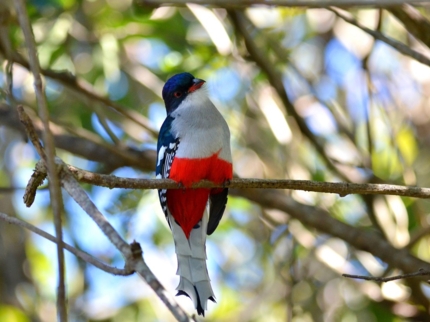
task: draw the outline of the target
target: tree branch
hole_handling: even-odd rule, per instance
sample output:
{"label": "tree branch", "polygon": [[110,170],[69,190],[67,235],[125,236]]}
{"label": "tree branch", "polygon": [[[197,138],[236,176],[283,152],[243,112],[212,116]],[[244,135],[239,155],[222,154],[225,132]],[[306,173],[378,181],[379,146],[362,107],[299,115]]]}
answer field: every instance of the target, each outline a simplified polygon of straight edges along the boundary
{"label": "tree branch", "polygon": [[41,154],[45,161],[48,168],[50,199],[54,215],[54,220],[57,244],[58,276],[57,301],[57,312],[59,320],[63,322],[67,322],[66,292],[65,279],[64,252],[62,246],[62,225],[61,218],[63,206],[60,184],[59,180],[57,176],[55,163],[54,159],[55,155],[55,147],[52,135],[49,126],[49,113],[45,94],[40,72],[40,65],[37,55],[37,51],[33,34],[25,4],[23,0],[16,0],[14,2],[17,13],[20,26],[21,26],[28,51],[30,68],[34,78],[34,84],[38,107],[38,113],[44,126],[43,137],[46,154]]}
{"label": "tree branch", "polygon": [[328,167],[331,170],[338,176],[346,181],[348,181],[347,177],[342,173],[339,170],[328,156],[323,145],[315,136],[304,121],[297,112],[287,93],[283,83],[282,76],[274,66],[275,64],[268,59],[267,55],[264,55],[260,47],[256,44],[254,35],[249,31],[249,27],[255,28],[242,11],[235,11],[231,10],[229,13],[230,18],[237,31],[243,38],[248,52],[253,60],[267,77],[271,86],[275,89],[278,95],[282,101],[287,113],[293,116],[300,130],[304,135],[312,144],[315,149]]}
{"label": "tree branch", "polygon": [[342,274],[343,277],[352,278],[357,279],[370,280],[378,282],[387,282],[401,279],[405,279],[413,277],[422,276],[430,276],[430,270],[419,269],[418,271],[406,274],[402,274],[388,277],[377,277],[358,275],[346,274]]}
{"label": "tree branch", "polygon": [[[135,273],[129,269],[121,269],[107,265],[96,258],[87,253],[77,249],[73,246],[69,245],[63,241],[61,246],[76,256],[102,270],[108,273],[115,275],[127,276]],[[26,222],[14,217],[8,215],[0,212],[0,219],[7,222],[27,229],[49,240],[54,243],[57,243],[57,239],[53,236],[46,232]]]}
{"label": "tree branch", "polygon": [[57,158],[57,164],[60,168],[62,185],[69,194],[95,222],[112,243],[122,254],[126,260],[126,269],[135,271],[146,280],[149,285],[156,293],[178,321],[191,321],[187,314],[183,311],[168,293],[147,266],[142,257],[142,252],[139,244],[134,241],[131,245],[127,244],[101,213],[89,198],[85,191],[80,186],[74,177],[69,171],[66,165],[61,160]]}
{"label": "tree branch", "polygon": [[[157,137],[158,131],[152,127],[147,118],[133,110],[128,109],[120,104],[98,94],[91,85],[82,79],[78,79],[69,72],[64,72],[41,68],[40,70],[41,74],[54,80],[73,91],[89,99],[111,108],[129,120],[141,126],[149,132],[152,136]],[[0,52],[4,53],[6,58],[12,62],[16,63],[28,69],[30,68],[30,62],[16,52],[8,53],[5,45],[0,37]]]}
{"label": "tree branch", "polygon": [[359,24],[355,19],[349,18],[338,11],[332,8],[327,8],[327,10],[331,11],[339,17],[349,23],[357,27],[373,37],[374,39],[382,41],[395,49],[404,55],[412,58],[430,67],[430,59],[418,52],[412,49],[406,45],[398,41],[388,37],[377,31],[375,31]]}
{"label": "tree branch", "polygon": [[408,4],[405,4],[401,6],[397,6],[389,8],[389,12],[395,16],[399,20],[403,23],[407,31],[413,35],[416,38],[420,40],[430,49],[430,21],[425,17],[415,8]]}
{"label": "tree branch", "polygon": [[[131,166],[147,170],[152,169],[156,153],[154,150],[147,149],[139,150],[121,145],[113,146],[108,143],[95,141],[88,138],[71,135],[55,124],[51,123],[50,126],[54,136],[54,141],[57,148],[63,149],[69,152],[87,159],[101,163],[107,170],[111,171],[119,167],[126,166]],[[9,105],[0,103],[0,124],[18,131],[24,134],[25,132],[20,123],[19,117],[16,110]],[[43,130],[39,122],[33,123],[36,134],[40,135]]]}
{"label": "tree branch", "polygon": [[143,253],[140,244],[133,242],[131,245],[130,244],[133,256],[133,260],[131,265],[136,272],[145,280],[156,293],[163,302],[172,313],[179,322],[185,322],[196,321],[194,318],[192,319],[180,308],[172,296],[164,288],[146,264],[142,257]]}
{"label": "tree branch", "polygon": [[407,3],[417,5],[423,5],[428,4],[428,1],[388,0],[306,0],[238,0],[234,1],[228,0],[150,0],[135,0],[136,4],[149,7],[157,7],[170,5],[171,6],[185,6],[186,3],[193,3],[203,5],[208,5],[214,7],[218,7],[232,9],[242,9],[255,6],[284,7],[301,7],[322,8],[326,8],[330,6],[343,7],[389,7]]}
{"label": "tree branch", "polygon": [[[95,222],[112,243],[122,254],[125,259],[125,272],[131,272],[136,271],[144,278],[175,317],[179,321],[187,322],[192,320],[188,316],[178,305],[173,298],[169,295],[161,284],[147,266],[143,260],[140,245],[134,242],[132,245],[128,245],[106,219],[92,202],[86,193],[80,186],[63,161],[56,157],[56,167],[55,171],[59,173],[61,177],[61,184],[69,194]],[[31,205],[34,199],[37,188],[46,176],[47,169],[44,164],[45,160],[39,161],[33,174],[27,185],[26,191],[24,195],[24,201],[27,206]],[[40,143],[32,123],[22,106],[18,106],[19,117],[25,128],[32,142],[40,154],[45,156],[44,150]],[[136,258],[136,246],[140,250],[139,254]],[[56,244],[60,247],[64,246],[61,240],[60,244]]]}
{"label": "tree branch", "polygon": [[[249,178],[245,179],[235,178],[224,184],[218,184],[208,181],[203,181],[193,184],[191,188],[215,188],[223,187],[241,189],[287,189],[339,194],[342,197],[351,194],[376,195],[394,195],[426,199],[430,197],[430,188],[410,187],[397,185],[383,184],[366,184],[335,182],[322,182],[306,180],[298,180],[260,179],[255,179]],[[148,179],[122,178],[111,175],[105,175],[83,170],[73,166],[68,166],[69,169],[80,182],[111,188],[142,189],[182,189],[183,187],[175,181],[168,179]]]}
{"label": "tree branch", "polygon": [[[398,249],[392,246],[389,242],[385,240],[378,234],[369,230],[357,228],[337,220],[330,216],[328,212],[318,208],[302,204],[294,200],[293,198],[275,190],[239,190],[233,189],[230,194],[246,198],[254,202],[267,209],[276,209],[286,213],[292,217],[298,220],[304,225],[315,228],[319,231],[341,239],[357,249],[363,250],[370,253],[379,258],[390,266],[398,268],[407,273],[413,272],[420,268],[430,271],[430,263],[424,261],[410,254],[407,249]],[[417,282],[412,282],[414,289],[414,295],[418,302],[425,307],[429,307],[429,301],[427,297],[423,295],[422,290],[417,286]]]}

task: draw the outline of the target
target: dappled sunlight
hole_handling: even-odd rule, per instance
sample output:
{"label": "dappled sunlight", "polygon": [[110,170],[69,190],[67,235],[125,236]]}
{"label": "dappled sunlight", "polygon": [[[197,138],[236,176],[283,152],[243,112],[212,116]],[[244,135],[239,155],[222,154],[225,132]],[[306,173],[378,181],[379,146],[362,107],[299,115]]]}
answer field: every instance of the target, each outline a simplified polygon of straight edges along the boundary
{"label": "dappled sunlight", "polygon": [[[430,187],[430,67],[410,57],[336,15],[330,8],[255,7],[239,10],[195,4],[169,6],[137,0],[28,1],[27,5],[43,74],[50,120],[58,155],[65,163],[93,172],[131,178],[155,179],[155,161],[158,132],[167,115],[161,92],[168,77],[184,71],[206,81],[203,88],[228,123],[230,131],[234,174],[241,178],[282,179]],[[338,321],[421,320],[430,301],[430,288],[423,278],[421,284],[399,281],[383,283],[346,278],[342,274],[382,277],[425,269],[430,257],[430,201],[397,195],[327,194],[302,190],[231,189],[226,209],[217,230],[207,238],[207,264],[217,303],[209,303],[205,321]],[[23,34],[14,11],[12,19],[0,24],[0,106],[0,212],[23,220],[55,235],[52,209],[47,181],[40,186],[30,209],[22,201],[26,185],[40,156],[28,139],[13,108],[23,104],[41,138],[43,130],[32,74],[28,71],[28,55]],[[22,228],[0,222],[0,269],[0,321],[56,321],[57,249],[54,243],[23,229],[21,236],[12,230]],[[66,251],[66,286],[70,321],[175,321],[174,316],[148,285],[136,274],[127,277],[108,274]],[[87,182],[79,184],[127,244],[136,241],[142,246],[144,260],[169,294],[175,295],[179,279],[173,239],[156,191],[99,187]],[[126,264],[120,252],[71,196],[63,191],[63,234],[67,243],[120,270]],[[430,51],[425,42],[395,15],[396,8],[352,8],[342,12],[370,29],[394,39],[427,57]],[[196,311],[188,296],[174,298],[190,317]],[[429,10],[421,8],[417,15],[426,21]],[[9,64],[7,46],[11,46],[13,64]]]}
{"label": "dappled sunlight", "polygon": [[215,13],[211,10],[199,5],[190,3],[186,5],[196,17],[207,32],[209,36],[215,45],[218,51],[222,55],[226,55],[230,54],[232,48],[232,44],[228,34],[222,23]]}
{"label": "dappled sunlight", "polygon": [[268,88],[263,88],[259,96],[259,105],[277,140],[282,144],[286,144],[290,142],[292,138],[292,134],[287,122],[286,121],[284,116],[275,100],[272,95],[273,95],[272,91]]}

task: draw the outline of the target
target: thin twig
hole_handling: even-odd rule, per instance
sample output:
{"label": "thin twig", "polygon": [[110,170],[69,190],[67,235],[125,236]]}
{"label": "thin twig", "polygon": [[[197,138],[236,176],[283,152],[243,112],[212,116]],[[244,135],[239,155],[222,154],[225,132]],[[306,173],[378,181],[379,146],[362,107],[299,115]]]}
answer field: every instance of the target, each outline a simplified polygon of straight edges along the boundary
{"label": "thin twig", "polygon": [[430,59],[418,52],[412,49],[406,45],[398,41],[388,37],[377,31],[375,31],[364,26],[363,26],[354,19],[348,17],[333,8],[327,8],[327,10],[331,11],[338,16],[338,17],[355,26],[372,36],[374,39],[379,40],[387,44],[406,56],[408,56],[416,60],[425,65],[430,66]]}
{"label": "thin twig", "polygon": [[34,78],[34,84],[38,107],[38,113],[44,126],[43,137],[43,141],[45,145],[46,157],[45,161],[47,165],[50,184],[49,186],[51,202],[54,215],[54,220],[57,242],[58,276],[57,301],[57,312],[60,322],[67,322],[66,292],[65,279],[64,252],[62,246],[62,230],[61,217],[63,206],[59,180],[57,176],[55,163],[54,159],[55,155],[55,147],[53,137],[49,128],[49,113],[45,94],[40,72],[40,65],[37,55],[37,51],[33,34],[24,0],[16,0],[14,2],[18,17],[19,23],[23,32],[25,41],[28,49],[29,61],[30,68]]}
{"label": "thin twig", "polygon": [[109,125],[104,115],[100,115],[100,113],[96,113],[98,112],[95,113],[99,122],[114,144],[118,146],[121,142],[112,130]]}
{"label": "thin twig", "polygon": [[[122,269],[110,266],[102,262],[96,258],[87,253],[77,249],[73,246],[69,245],[63,241],[61,246],[76,256],[102,270],[108,273],[115,275],[127,276],[135,273],[129,269]],[[19,219],[0,212],[0,219],[7,222],[27,229],[49,240],[54,243],[58,243],[57,242],[56,238],[48,233],[26,222]]]}
{"label": "thin twig", "polygon": [[422,1],[394,0],[320,0],[322,1],[314,0],[236,0],[234,1],[228,0],[153,0],[135,0],[136,4],[144,6],[148,6],[157,7],[169,5],[174,6],[184,6],[188,3],[191,3],[231,9],[242,9],[253,6],[291,7],[327,8],[328,6],[347,7],[389,7],[407,3],[417,5],[423,5],[428,4],[428,1],[420,0]]}
{"label": "thin twig", "polygon": [[430,276],[430,270],[420,269],[418,271],[410,273],[387,277],[380,277],[366,276],[358,275],[346,274],[342,274],[343,277],[352,278],[357,279],[370,280],[378,282],[387,282],[402,279],[410,278],[420,276]]}
{"label": "thin twig", "polygon": [[326,233],[339,238],[357,249],[363,250],[369,252],[388,264],[401,270],[408,273],[420,267],[430,271],[430,264],[412,255],[406,249],[398,249],[394,247],[387,241],[381,238],[379,234],[367,229],[357,228],[335,219],[328,212],[313,206],[305,205],[296,201],[291,197],[274,190],[262,190],[258,191],[252,190],[238,190],[234,189],[231,194],[243,197],[257,203],[261,206],[270,209],[277,209],[300,221],[304,225],[315,228],[321,232]]}

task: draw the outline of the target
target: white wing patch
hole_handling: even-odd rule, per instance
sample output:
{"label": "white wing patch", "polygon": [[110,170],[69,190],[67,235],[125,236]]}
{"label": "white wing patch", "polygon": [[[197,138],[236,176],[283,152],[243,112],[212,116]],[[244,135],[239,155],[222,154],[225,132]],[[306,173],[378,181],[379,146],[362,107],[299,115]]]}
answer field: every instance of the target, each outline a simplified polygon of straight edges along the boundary
{"label": "white wing patch", "polygon": [[158,157],[157,166],[159,166],[163,159],[165,155],[165,151],[167,148],[166,146],[162,146],[160,149],[160,151],[158,153]]}
{"label": "white wing patch", "polygon": [[[176,139],[176,141],[169,144],[169,146],[162,146],[159,151],[158,156],[158,162],[157,166],[161,166],[161,172],[155,177],[159,179],[164,178],[169,178],[171,167],[177,150],[179,145],[179,139]],[[160,202],[163,210],[167,218],[167,189],[158,189]]]}

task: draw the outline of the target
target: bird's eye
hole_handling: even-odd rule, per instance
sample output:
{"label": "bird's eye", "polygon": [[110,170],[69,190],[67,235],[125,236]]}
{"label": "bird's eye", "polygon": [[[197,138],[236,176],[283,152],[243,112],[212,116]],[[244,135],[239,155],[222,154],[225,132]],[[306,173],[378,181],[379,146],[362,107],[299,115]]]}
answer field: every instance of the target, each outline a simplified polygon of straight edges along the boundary
{"label": "bird's eye", "polygon": [[175,93],[174,91],[174,95],[177,99],[178,98],[182,96],[182,92],[178,91],[176,91]]}

